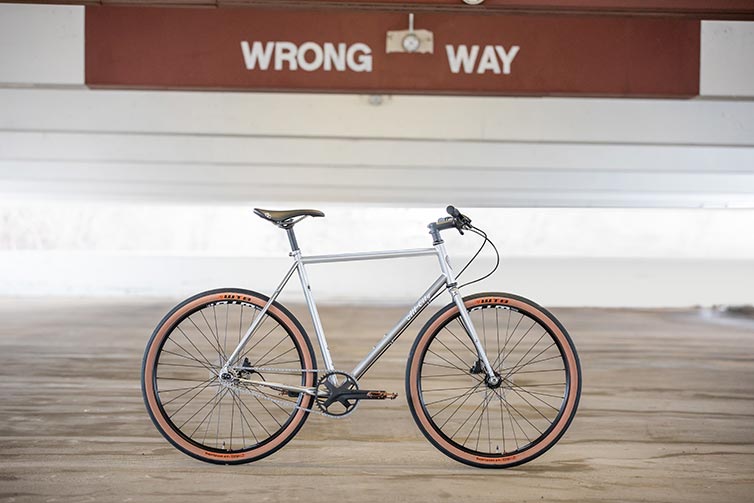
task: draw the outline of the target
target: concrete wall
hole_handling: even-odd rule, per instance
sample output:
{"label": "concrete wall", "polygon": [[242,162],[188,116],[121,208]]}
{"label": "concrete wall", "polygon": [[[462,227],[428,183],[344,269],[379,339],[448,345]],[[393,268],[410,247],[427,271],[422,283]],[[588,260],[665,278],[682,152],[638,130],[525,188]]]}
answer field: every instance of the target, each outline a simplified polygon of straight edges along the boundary
{"label": "concrete wall", "polygon": [[[746,231],[754,226],[754,210],[668,209],[605,209],[467,208],[475,223],[487,231],[503,254],[498,273],[467,291],[502,290],[524,294],[548,305],[647,306],[677,306],[754,303],[751,285],[754,278],[754,234]],[[107,296],[138,295],[184,297],[200,290],[226,286],[239,286],[270,293],[289,265],[285,233],[251,214],[249,206],[216,206],[17,201],[0,206],[0,294],[21,295]],[[302,249],[307,254],[430,246],[425,224],[443,214],[443,208],[392,208],[325,204],[326,218],[303,221],[297,228]],[[393,304],[413,301],[438,274],[437,262],[430,257],[376,262],[310,266],[316,298],[324,302]],[[461,237],[454,232],[447,235],[447,245],[457,270],[472,256],[480,242],[476,235]],[[493,253],[488,248],[462,279],[468,280],[487,272],[493,265]],[[283,298],[301,302],[300,289],[294,280]]]}

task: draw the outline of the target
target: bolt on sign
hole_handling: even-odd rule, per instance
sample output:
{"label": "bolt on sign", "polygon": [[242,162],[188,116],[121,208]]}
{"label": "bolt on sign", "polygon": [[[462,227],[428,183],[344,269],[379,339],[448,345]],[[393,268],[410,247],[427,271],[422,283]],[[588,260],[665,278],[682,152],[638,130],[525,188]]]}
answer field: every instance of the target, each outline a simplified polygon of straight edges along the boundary
{"label": "bolt on sign", "polygon": [[688,97],[699,94],[700,24],[698,20],[628,16],[520,15],[476,12],[420,12],[410,18],[403,12],[326,9],[225,8],[213,9],[87,6],[85,20],[86,84],[94,87],[172,89],[425,94]]}

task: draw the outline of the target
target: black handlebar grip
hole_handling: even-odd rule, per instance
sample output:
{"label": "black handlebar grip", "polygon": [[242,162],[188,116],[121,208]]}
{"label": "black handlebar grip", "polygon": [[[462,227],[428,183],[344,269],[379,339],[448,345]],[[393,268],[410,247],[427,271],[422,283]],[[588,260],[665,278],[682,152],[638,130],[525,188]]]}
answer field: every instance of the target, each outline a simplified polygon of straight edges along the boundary
{"label": "black handlebar grip", "polygon": [[461,215],[460,211],[450,204],[449,206],[447,206],[446,210],[448,214],[455,218],[459,218]]}

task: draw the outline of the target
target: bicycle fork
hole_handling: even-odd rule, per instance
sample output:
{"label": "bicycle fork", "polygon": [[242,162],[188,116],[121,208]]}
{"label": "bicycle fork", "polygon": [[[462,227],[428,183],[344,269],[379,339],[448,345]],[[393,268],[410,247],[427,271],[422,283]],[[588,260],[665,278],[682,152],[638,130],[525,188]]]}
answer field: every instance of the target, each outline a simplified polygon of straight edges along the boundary
{"label": "bicycle fork", "polygon": [[438,259],[443,273],[447,280],[447,287],[452,299],[459,311],[463,325],[477,352],[478,357],[482,367],[487,377],[485,382],[491,386],[497,386],[500,382],[500,378],[494,371],[490,363],[472,322],[471,318],[460,293],[457,287],[457,282],[455,276],[449,263],[449,259],[443,241],[436,239],[433,245],[438,255]]}

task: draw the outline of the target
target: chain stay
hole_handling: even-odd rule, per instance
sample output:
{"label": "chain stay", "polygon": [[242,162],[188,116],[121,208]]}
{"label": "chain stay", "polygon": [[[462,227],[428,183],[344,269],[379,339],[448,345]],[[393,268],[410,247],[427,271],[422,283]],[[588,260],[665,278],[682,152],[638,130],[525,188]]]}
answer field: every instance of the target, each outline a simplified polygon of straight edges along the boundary
{"label": "chain stay", "polygon": [[[312,408],[306,408],[288,401],[277,399],[265,394],[247,388],[243,388],[236,386],[224,384],[226,387],[242,393],[249,394],[257,398],[265,399],[283,407],[289,408],[293,410],[298,409],[317,414],[333,419],[340,419],[348,416],[350,414],[342,415],[332,415],[318,409]],[[234,370],[249,370],[273,373],[291,373],[291,374],[304,372],[307,373],[317,373],[322,370],[304,369],[266,368],[265,367],[234,367]],[[350,377],[353,377],[348,373],[342,372]]]}

